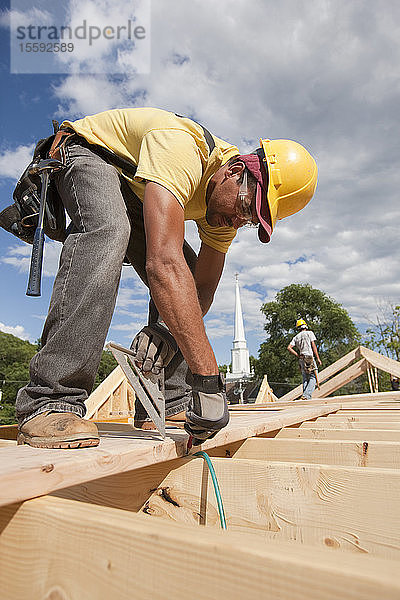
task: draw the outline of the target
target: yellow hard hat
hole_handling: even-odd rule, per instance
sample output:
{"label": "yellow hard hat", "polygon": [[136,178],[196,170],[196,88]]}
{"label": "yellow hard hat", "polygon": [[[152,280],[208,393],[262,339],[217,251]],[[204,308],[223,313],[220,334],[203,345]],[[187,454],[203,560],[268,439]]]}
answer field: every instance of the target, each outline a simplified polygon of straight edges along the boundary
{"label": "yellow hard hat", "polygon": [[307,327],[307,324],[304,319],[298,319],[296,322],[296,327]]}
{"label": "yellow hard hat", "polygon": [[317,183],[317,166],[315,160],[303,146],[294,141],[280,139],[276,140],[260,139],[260,144],[263,149],[268,167],[269,182],[267,196],[273,229],[276,221],[286,217],[302,209],[312,199]]}
{"label": "yellow hard hat", "polygon": [[260,148],[254,154],[241,156],[240,157],[257,181],[256,201],[256,210],[260,223],[258,231],[259,239],[265,243],[269,241],[276,222],[302,209],[311,200],[316,187],[318,170],[315,160],[304,147],[295,141],[283,139],[272,140],[266,139],[260,139]]}

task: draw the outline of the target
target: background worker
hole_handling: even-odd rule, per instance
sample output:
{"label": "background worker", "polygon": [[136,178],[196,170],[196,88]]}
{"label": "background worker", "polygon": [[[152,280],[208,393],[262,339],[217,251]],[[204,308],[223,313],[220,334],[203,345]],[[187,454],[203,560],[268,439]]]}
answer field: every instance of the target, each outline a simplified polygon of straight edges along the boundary
{"label": "background worker", "polygon": [[[210,134],[196,122],[159,109],[139,108],[106,111],[74,122],[64,121],[62,128],[73,133],[63,141],[66,169],[57,172],[54,177],[56,187],[73,226],[64,243],[42,339],[43,346],[30,363],[31,382],[19,391],[16,404],[19,427],[18,442],[40,447],[66,448],[98,445],[99,437],[95,424],[82,418],[85,414],[85,401],[92,388],[114,308],[123,261],[126,255],[142,280],[149,286],[152,299],[148,325],[136,337],[133,344],[137,362],[144,372],[158,373],[166,368],[166,417],[186,411],[186,430],[200,441],[211,437],[228,423],[226,396],[214,354],[206,334],[203,319],[211,304],[222,273],[226,253],[239,228],[248,224],[258,227],[258,237],[263,244],[269,241],[276,221],[298,211],[310,201],[316,187],[317,169],[314,159],[302,146],[289,140],[263,140],[255,154],[241,155],[236,147]],[[99,154],[98,147],[107,148],[137,166],[135,176],[129,177]],[[184,239],[184,220],[196,221],[201,242],[198,257]]]}
{"label": "background worker", "polygon": [[298,332],[291,341],[288,347],[288,351],[299,359],[299,364],[302,375],[303,385],[303,389],[302,400],[311,400],[317,381],[316,377],[317,367],[315,363],[316,358],[318,365],[322,365],[316,345],[316,336],[308,327],[307,322],[303,319],[297,319],[296,326]]}

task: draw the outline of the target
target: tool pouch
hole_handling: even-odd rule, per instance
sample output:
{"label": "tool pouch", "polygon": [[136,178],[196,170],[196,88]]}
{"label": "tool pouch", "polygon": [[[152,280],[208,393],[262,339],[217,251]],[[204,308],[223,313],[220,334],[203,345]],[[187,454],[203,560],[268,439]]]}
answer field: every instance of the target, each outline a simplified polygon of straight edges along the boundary
{"label": "tool pouch", "polygon": [[313,356],[307,355],[302,355],[304,354],[300,355],[300,359],[302,362],[304,370],[308,375],[312,374],[315,369],[314,360]]}
{"label": "tool pouch", "polygon": [[[61,149],[57,155],[51,156],[50,152],[57,138],[60,139],[57,122],[53,121],[54,134],[39,141],[36,145],[31,163],[27,166],[18,181],[13,193],[14,203],[0,212],[0,226],[25,242],[32,244],[38,221],[41,191],[41,179],[39,175],[28,174],[31,166],[42,158],[53,157],[64,162],[65,155]],[[65,210],[53,181],[50,179],[47,193],[46,210],[44,221],[44,232],[51,239],[63,242],[66,237],[66,221]]]}

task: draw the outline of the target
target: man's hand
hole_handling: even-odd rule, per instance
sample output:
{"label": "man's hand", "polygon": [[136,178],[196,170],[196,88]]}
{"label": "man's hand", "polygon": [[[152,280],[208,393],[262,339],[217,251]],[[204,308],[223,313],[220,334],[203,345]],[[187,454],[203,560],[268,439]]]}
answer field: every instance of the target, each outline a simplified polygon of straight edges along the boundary
{"label": "man's hand", "polygon": [[207,439],[214,437],[216,433],[227,425],[229,421],[229,415],[225,390],[225,386],[221,375],[203,376],[194,373],[192,387],[192,398],[186,413],[186,417],[185,430],[193,436],[193,441],[194,445],[200,444]]}
{"label": "man's hand", "polygon": [[177,343],[167,328],[158,322],[153,324],[146,326],[136,335],[131,345],[131,350],[136,354],[134,359],[136,363],[144,373],[150,372],[156,375],[160,374],[161,370],[168,365],[176,353],[178,349]]}

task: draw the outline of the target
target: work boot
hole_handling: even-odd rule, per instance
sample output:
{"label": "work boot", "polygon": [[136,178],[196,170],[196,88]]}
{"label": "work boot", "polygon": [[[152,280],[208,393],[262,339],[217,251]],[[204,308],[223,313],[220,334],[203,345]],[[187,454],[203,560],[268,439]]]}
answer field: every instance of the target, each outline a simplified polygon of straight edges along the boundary
{"label": "work boot", "polygon": [[43,448],[59,448],[63,449],[91,447],[99,445],[99,434],[95,423],[81,418],[77,415],[73,413],[48,411],[40,414],[19,427],[17,441],[18,445],[27,444],[34,447]]}

